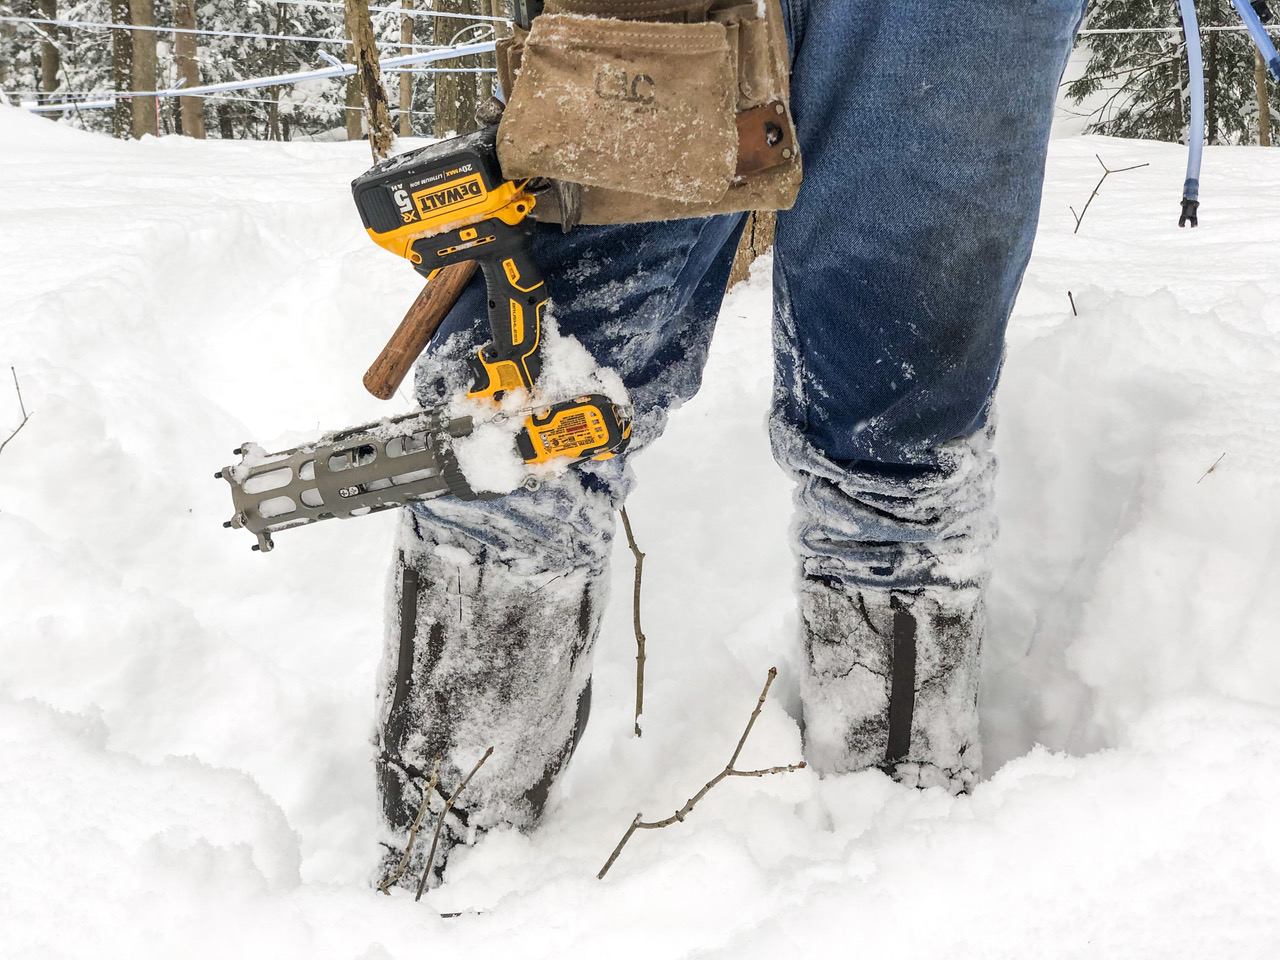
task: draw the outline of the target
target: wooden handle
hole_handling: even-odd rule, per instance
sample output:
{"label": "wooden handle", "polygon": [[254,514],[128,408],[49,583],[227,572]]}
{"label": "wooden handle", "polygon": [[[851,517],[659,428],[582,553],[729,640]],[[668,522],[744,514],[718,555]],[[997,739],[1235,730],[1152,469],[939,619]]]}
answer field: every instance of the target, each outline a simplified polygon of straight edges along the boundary
{"label": "wooden handle", "polygon": [[375,397],[386,400],[392,397],[478,268],[475,261],[467,261],[446,266],[424,287],[379,355],[363,377],[364,386]]}

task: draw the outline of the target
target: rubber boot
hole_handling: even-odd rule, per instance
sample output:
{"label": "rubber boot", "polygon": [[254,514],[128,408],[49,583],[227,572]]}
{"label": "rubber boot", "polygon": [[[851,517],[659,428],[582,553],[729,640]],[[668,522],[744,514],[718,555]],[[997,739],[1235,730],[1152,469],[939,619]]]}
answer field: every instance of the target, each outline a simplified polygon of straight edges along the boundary
{"label": "rubber boot", "polygon": [[981,767],[977,704],[980,648],[986,620],[981,588],[930,586],[908,590],[860,587],[823,579],[805,578],[800,599],[807,667],[801,686],[806,760],[819,774],[839,774],[878,767],[905,784],[920,787],[942,786],[953,793],[970,791]]}
{"label": "rubber boot", "polygon": [[410,514],[402,526],[389,592],[388,628],[379,688],[376,767],[385,851],[377,883],[398,869],[436,757],[440,757],[439,780],[399,885],[418,887],[439,810],[490,746],[495,751],[475,774],[446,819],[428,888],[440,881],[451,847],[499,826],[534,827],[546,803],[550,786],[573,752],[589,714],[591,653],[605,600],[607,577],[577,569],[531,571],[483,546],[434,542],[430,528],[417,525]]}

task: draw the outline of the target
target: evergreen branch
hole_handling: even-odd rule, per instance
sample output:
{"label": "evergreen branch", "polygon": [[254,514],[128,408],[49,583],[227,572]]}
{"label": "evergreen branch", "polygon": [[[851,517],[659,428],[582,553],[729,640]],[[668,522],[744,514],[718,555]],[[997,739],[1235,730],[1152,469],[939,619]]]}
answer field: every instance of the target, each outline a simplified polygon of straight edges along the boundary
{"label": "evergreen branch", "polygon": [[[1107,74],[1093,75],[1087,76],[1090,81],[1098,81],[1112,79],[1132,73],[1136,70],[1140,69],[1144,72],[1149,72],[1162,65],[1175,63],[1180,61],[1180,56],[1174,56],[1155,61],[1140,68],[1132,67],[1123,67]],[[1059,85],[1070,87],[1081,81],[1073,81]],[[1069,89],[1068,96],[1072,96]]]}

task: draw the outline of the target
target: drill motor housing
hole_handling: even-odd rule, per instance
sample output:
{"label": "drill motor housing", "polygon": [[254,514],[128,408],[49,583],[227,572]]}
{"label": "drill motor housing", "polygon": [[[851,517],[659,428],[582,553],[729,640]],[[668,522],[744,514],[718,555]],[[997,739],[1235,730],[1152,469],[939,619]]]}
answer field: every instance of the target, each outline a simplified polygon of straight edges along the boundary
{"label": "drill motor housing", "polygon": [[478,262],[485,278],[492,340],[470,360],[475,379],[470,396],[498,400],[505,391],[522,387],[531,392],[540,369],[539,336],[543,311],[548,299],[545,284],[530,251],[533,222],[529,216],[537,202],[524,185],[504,178],[497,158],[495,125],[470,134],[447,140],[383,161],[352,183],[353,195],[364,226],[376,244],[406,259],[429,280],[444,266],[469,260]]}

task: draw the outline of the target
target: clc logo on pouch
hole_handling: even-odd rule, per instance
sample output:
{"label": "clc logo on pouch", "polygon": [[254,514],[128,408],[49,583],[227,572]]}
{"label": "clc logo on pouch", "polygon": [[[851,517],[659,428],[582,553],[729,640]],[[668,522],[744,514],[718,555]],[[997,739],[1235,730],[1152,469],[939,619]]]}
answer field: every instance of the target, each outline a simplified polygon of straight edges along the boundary
{"label": "clc logo on pouch", "polygon": [[596,70],[595,81],[595,92],[598,98],[602,99],[632,103],[649,104],[654,101],[655,82],[648,74],[629,75],[624,69],[609,65],[602,65]]}

